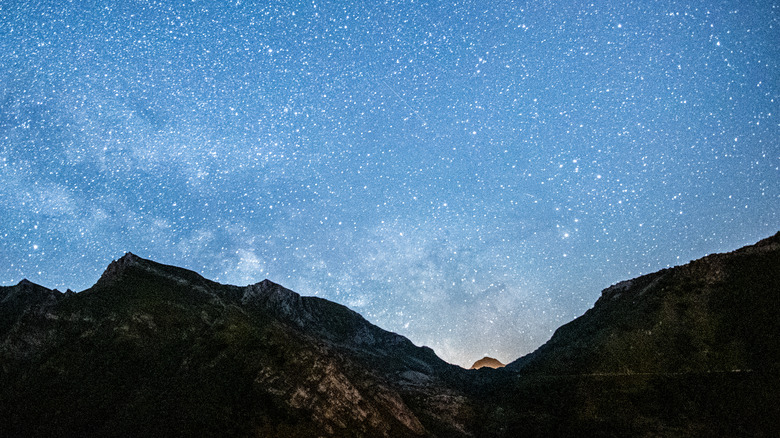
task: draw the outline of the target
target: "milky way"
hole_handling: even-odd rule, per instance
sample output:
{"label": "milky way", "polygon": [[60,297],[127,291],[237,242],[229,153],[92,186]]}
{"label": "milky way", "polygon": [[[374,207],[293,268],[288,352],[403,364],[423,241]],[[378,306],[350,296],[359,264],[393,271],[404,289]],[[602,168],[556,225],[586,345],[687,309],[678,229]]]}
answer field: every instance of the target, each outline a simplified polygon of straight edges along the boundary
{"label": "milky way", "polygon": [[244,285],[270,279],[304,295],[316,295],[347,305],[375,324],[433,348],[443,359],[466,366],[486,354],[507,362],[535,349],[560,325],[585,312],[609,284],[751,243],[780,230],[780,5],[769,1],[679,2],[456,2],[404,1],[373,2],[189,1],[3,2],[0,6],[0,284],[15,284],[24,277],[51,288],[82,290],[93,284],[107,264],[127,251],[160,262],[189,268],[219,282]]}

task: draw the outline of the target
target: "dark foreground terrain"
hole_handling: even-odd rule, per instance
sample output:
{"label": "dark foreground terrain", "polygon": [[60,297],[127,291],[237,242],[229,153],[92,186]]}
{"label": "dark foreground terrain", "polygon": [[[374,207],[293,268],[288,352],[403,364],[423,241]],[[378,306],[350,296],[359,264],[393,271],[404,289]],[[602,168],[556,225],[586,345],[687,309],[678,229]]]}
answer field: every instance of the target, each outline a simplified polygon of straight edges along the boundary
{"label": "dark foreground terrain", "polygon": [[404,337],[380,329],[342,305],[312,297],[303,297],[267,280],[248,287],[221,285],[188,270],[163,265],[128,254],[112,263],[94,287],[79,293],[53,291],[24,280],[14,287],[0,287],[0,436],[270,436],[289,437],[330,436],[498,436],[780,436],[780,233],[751,246],[644,276],[607,288],[591,310],[562,328],[540,349],[500,369],[467,370],[445,363],[426,347],[417,347]]}

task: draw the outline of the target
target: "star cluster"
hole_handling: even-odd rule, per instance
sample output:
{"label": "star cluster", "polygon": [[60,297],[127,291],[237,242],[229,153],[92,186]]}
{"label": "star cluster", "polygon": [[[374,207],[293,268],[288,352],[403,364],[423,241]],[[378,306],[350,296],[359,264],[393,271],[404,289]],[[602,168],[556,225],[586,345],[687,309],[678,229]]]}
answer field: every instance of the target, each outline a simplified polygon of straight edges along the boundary
{"label": "star cluster", "polygon": [[446,360],[466,366],[486,354],[507,362],[535,349],[560,325],[585,312],[609,284],[716,252],[731,250],[774,233],[780,226],[780,6],[771,1],[657,2],[369,1],[13,1],[0,4],[0,284],[14,284],[25,277],[46,286],[82,290],[94,283],[109,261],[128,251],[164,263],[187,267],[220,282],[243,285],[269,278],[305,295],[317,295],[349,306],[374,323],[431,347]]}

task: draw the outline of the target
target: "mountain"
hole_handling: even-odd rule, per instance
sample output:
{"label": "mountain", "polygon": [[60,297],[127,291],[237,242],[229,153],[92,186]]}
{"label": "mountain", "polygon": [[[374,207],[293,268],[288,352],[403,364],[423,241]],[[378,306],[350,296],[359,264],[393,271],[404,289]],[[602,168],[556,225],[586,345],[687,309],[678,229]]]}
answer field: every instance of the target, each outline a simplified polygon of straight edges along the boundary
{"label": "mountain", "polygon": [[0,287],[0,436],[263,436],[286,437],[334,436],[445,437],[592,436],[780,436],[780,296],[780,234],[728,254],[717,254],[606,288],[591,310],[560,328],[540,349],[501,368],[463,369],[443,361],[429,348],[416,346],[404,337],[376,327],[346,307],[323,299],[302,296],[268,280],[245,287],[218,284],[188,270],[156,263],[128,253],[110,264],[95,285],[80,293],[54,291],[25,280],[14,286]]}
{"label": "mountain", "polygon": [[548,342],[533,353],[507,365],[512,370],[548,374],[618,374],[765,371],[780,371],[780,343],[777,338],[780,329],[780,233],[755,244],[727,254],[714,254],[678,267],[671,268],[619,283],[604,290],[595,305],[582,316],[559,328]]}
{"label": "mountain", "polygon": [[483,427],[496,436],[774,436],[780,436],[780,306],[780,237],[780,232],[753,245],[725,254],[714,254],[692,262],[620,283],[604,290],[595,305],[582,316],[559,328],[548,342],[534,352],[511,363],[505,369],[517,377],[497,379],[482,391],[482,396],[494,406],[480,415],[486,419]]}
{"label": "mountain", "polygon": [[462,436],[470,409],[465,397],[451,384],[462,370],[439,359],[429,348],[415,346],[407,339],[374,326],[348,308],[319,298],[303,297],[268,280],[246,287],[226,286],[208,280],[191,271],[148,261],[129,253],[111,263],[94,287],[76,294],[63,294],[26,282],[0,289],[1,314],[0,375],[0,429],[3,436],[85,435],[90,436],[309,436],[321,434],[343,436],[419,436],[434,433],[449,436]]}
{"label": "mountain", "polygon": [[477,361],[472,365],[470,369],[479,369],[484,367],[491,368],[495,369],[504,367],[505,365],[496,359],[487,356]]}

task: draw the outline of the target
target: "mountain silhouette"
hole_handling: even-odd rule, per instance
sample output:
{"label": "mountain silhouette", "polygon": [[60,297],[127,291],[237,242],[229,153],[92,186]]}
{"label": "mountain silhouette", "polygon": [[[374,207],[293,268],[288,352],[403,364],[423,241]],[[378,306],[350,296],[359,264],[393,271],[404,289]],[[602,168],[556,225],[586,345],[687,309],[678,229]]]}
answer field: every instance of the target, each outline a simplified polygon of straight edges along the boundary
{"label": "mountain silhouette", "polygon": [[0,289],[0,436],[269,436],[292,437],[329,436],[426,436],[449,437],[488,436],[778,436],[780,402],[780,233],[732,253],[712,255],[685,265],[653,273],[606,288],[591,310],[562,327],[539,349],[500,368],[463,369],[442,361],[433,351],[373,325],[356,312],[329,300],[302,296],[269,280],[243,287],[215,283],[190,270],[153,262],[129,253],[110,264],[94,286],[80,293],[62,293],[25,281]]}
{"label": "mountain silhouette", "polygon": [[[439,359],[430,349],[414,346],[408,339],[378,328],[344,306],[314,297],[303,297],[268,280],[246,287],[220,285],[188,270],[159,264],[129,253],[110,264],[93,288],[68,296],[27,282],[0,289],[2,308],[2,405],[15,407],[2,413],[7,436],[42,435],[62,431],[78,435],[98,436],[311,436],[315,434],[339,435],[418,436],[431,429],[457,435],[459,424],[429,408],[413,411],[406,399],[433,407],[439,400],[463,398],[442,381],[459,369]],[[448,408],[461,409],[449,402]]]}
{"label": "mountain silhouette", "polygon": [[509,364],[509,369],[550,374],[614,373],[618,374],[762,371],[780,371],[780,343],[775,336],[780,333],[780,233],[751,246],[726,254],[714,254],[678,267],[671,268],[619,283],[604,290],[595,305],[582,316],[559,328],[550,340],[535,352]]}

